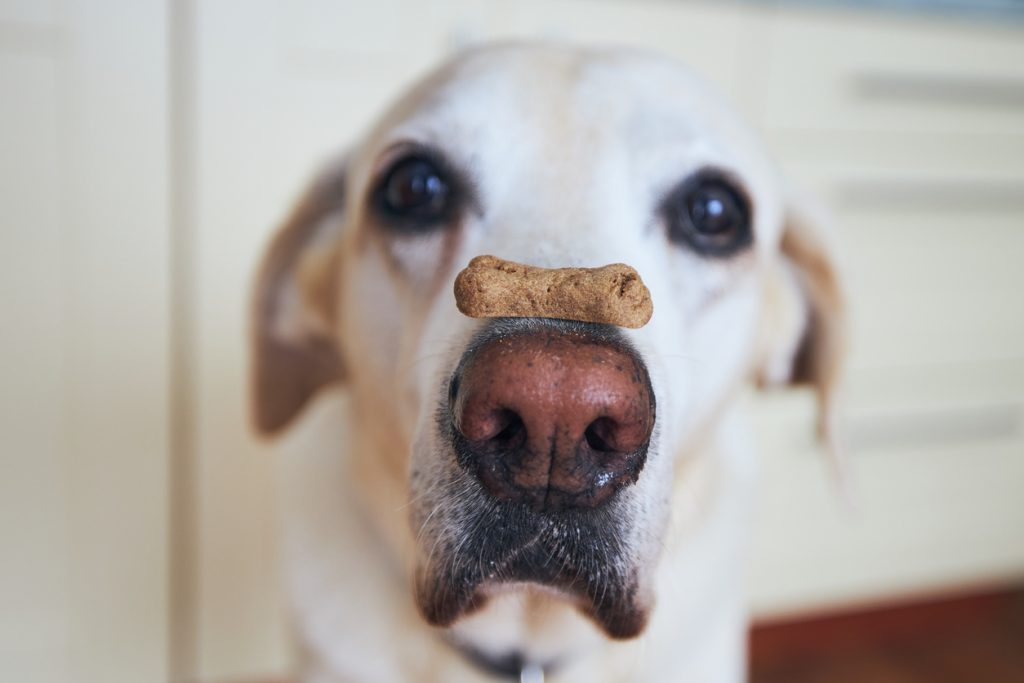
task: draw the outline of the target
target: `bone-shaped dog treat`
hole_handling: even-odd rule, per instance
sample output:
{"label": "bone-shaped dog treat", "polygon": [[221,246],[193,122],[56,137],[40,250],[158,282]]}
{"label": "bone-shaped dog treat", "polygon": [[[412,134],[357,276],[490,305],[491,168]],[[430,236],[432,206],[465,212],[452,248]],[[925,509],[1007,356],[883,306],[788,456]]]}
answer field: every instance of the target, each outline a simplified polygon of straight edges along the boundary
{"label": "bone-shaped dog treat", "polygon": [[651,296],[636,270],[626,264],[612,264],[597,268],[570,268],[548,269],[508,261],[489,255],[474,257],[455,280],[454,291],[458,309],[469,317],[540,317],[609,324],[629,328],[640,328],[648,322],[653,312]]}

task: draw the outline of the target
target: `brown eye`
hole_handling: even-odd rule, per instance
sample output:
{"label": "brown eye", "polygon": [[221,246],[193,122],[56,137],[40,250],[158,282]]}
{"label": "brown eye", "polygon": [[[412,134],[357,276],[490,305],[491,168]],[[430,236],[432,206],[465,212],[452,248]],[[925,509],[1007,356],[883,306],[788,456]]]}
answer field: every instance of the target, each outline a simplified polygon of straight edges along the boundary
{"label": "brown eye", "polygon": [[742,193],[730,182],[715,175],[700,174],[696,177],[689,179],[673,192],[666,203],[666,210],[670,237],[673,241],[689,246],[699,253],[712,256],[729,256],[751,243],[752,233],[748,204]]}
{"label": "brown eye", "polygon": [[385,176],[378,193],[378,206],[389,217],[404,222],[411,221],[417,223],[429,224],[444,219],[448,214],[451,190],[449,184],[444,175],[433,163],[426,159],[412,156],[396,163]]}

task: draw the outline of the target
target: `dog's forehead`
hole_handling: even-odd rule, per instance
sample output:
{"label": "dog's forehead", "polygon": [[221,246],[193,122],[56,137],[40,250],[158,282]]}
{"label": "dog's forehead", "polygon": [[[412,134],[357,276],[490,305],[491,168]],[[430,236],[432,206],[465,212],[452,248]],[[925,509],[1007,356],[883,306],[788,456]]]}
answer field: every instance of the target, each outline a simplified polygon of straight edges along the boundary
{"label": "dog's forehead", "polygon": [[558,46],[514,45],[475,50],[462,55],[424,80],[389,113],[374,137],[383,144],[405,138],[436,144],[444,149],[519,152],[534,147],[559,151],[555,156],[589,155],[625,149],[641,152],[670,148],[693,148],[694,152],[725,163],[750,164],[759,153],[743,126],[713,88],[681,64],[663,57],[627,49],[592,50]]}

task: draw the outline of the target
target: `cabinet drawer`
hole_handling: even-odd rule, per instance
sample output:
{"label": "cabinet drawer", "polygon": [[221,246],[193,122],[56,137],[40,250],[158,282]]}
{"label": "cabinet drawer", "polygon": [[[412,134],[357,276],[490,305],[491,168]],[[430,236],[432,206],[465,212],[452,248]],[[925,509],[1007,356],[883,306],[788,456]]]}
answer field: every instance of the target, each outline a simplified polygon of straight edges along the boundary
{"label": "cabinet drawer", "polygon": [[893,208],[867,209],[845,206],[838,211],[841,259],[845,264],[851,300],[853,362],[862,366],[886,366],[910,363],[943,363],[1024,358],[1024,278],[1021,261],[1024,250],[1024,206],[1015,211],[984,213],[968,209],[924,210]]}
{"label": "cabinet drawer", "polygon": [[762,122],[769,127],[833,130],[889,130],[916,133],[927,131],[1024,133],[1024,29],[1014,26],[952,24],[937,20],[909,22],[888,17],[872,18],[852,13],[785,13],[781,13],[768,27],[771,36],[767,73],[763,82],[764,112]]}

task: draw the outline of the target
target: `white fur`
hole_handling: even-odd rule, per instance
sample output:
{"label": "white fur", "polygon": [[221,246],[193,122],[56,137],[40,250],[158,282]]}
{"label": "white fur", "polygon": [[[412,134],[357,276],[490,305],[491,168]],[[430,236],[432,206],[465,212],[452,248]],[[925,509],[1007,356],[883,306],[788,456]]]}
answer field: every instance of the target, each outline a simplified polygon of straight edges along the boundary
{"label": "white fur", "polygon": [[[386,114],[351,156],[341,245],[337,339],[348,365],[347,397],[325,394],[282,459],[285,552],[296,630],[308,659],[306,681],[449,682],[487,680],[445,641],[454,639],[496,656],[515,649],[537,659],[560,658],[565,666],[548,679],[567,682],[642,681],[737,683],[744,679],[745,610],[742,582],[753,455],[733,406],[739,387],[753,374],[762,302],[760,268],[775,261],[783,223],[783,197],[775,172],[751,134],[707,86],[673,62],[630,51],[588,52],[552,47],[506,47],[472,52],[427,79]],[[636,523],[628,544],[654,606],[646,630],[636,639],[612,643],[560,596],[529,586],[512,586],[443,634],[417,616],[411,589],[415,569],[447,550],[441,540],[456,527],[440,518],[455,513],[462,480],[437,440],[434,419],[440,389],[479,323],[458,313],[452,295],[452,280],[472,256],[485,253],[541,266],[594,266],[623,261],[637,268],[654,297],[654,317],[646,327],[626,334],[649,367],[658,407],[656,438],[638,483],[622,492],[623,509]],[[374,234],[363,201],[377,171],[408,141],[433,144],[475,177],[482,210],[466,218],[448,257],[444,237],[409,238]],[[669,242],[655,209],[660,198],[687,175],[708,164],[731,174],[745,187],[755,208],[755,243],[750,252],[730,259],[705,259]],[[417,468],[432,485],[409,486],[409,468]],[[782,341],[790,358],[798,340]]]}

